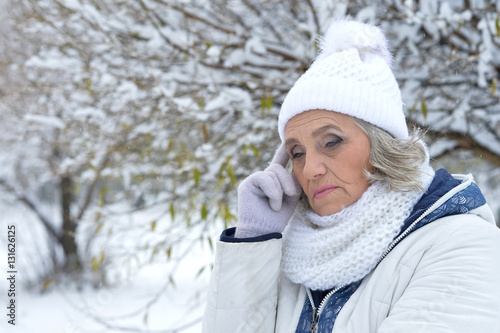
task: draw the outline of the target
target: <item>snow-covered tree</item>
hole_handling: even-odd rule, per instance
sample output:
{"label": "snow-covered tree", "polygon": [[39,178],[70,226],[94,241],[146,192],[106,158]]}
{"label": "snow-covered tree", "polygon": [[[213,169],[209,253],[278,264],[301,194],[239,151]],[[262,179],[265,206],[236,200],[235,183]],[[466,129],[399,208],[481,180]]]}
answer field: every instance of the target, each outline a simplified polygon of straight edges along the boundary
{"label": "snow-covered tree", "polygon": [[[500,5],[489,1],[382,0],[378,1],[256,0],[136,0],[35,0],[23,2],[11,18],[19,39],[16,43],[4,39],[3,48],[15,47],[20,55],[5,58],[9,63],[2,75],[16,84],[2,94],[2,143],[9,145],[9,153],[2,156],[4,166],[0,180],[4,189],[23,201],[36,211],[49,232],[78,267],[79,259],[74,238],[84,223],[89,238],[109,227],[106,222],[114,203],[127,202],[130,210],[160,204],[176,232],[165,230],[164,240],[157,243],[168,252],[187,233],[184,229],[199,226],[202,234],[208,225],[217,221],[229,224],[235,220],[235,188],[239,180],[255,170],[264,168],[278,144],[276,121],[280,105],[292,84],[307,68],[316,53],[317,36],[324,32],[333,18],[347,15],[381,25],[388,35],[395,57],[394,69],[402,90],[408,119],[411,123],[427,128],[432,157],[458,172],[458,163],[446,164],[448,159],[470,161],[479,171],[478,180],[490,179],[488,191],[498,191],[500,156],[500,94],[497,84],[500,74]],[[36,194],[44,183],[59,188],[60,220],[51,220],[39,210],[40,198]]]}
{"label": "snow-covered tree", "polygon": [[[3,199],[20,201],[37,216],[53,245],[55,267],[78,271],[82,265],[99,272],[103,266],[133,255],[140,262],[154,258],[173,259],[179,245],[188,239],[211,243],[207,229],[216,222],[219,229],[234,222],[236,214],[236,185],[247,175],[266,166],[279,142],[276,130],[280,105],[293,83],[308,67],[317,52],[317,37],[323,33],[334,17],[349,16],[382,26],[387,34],[395,57],[394,70],[402,91],[408,122],[428,130],[426,139],[436,166],[444,166],[453,172],[473,171],[491,206],[497,213],[500,206],[494,199],[500,191],[500,94],[498,86],[500,74],[500,3],[487,0],[382,0],[376,1],[294,0],[29,0],[4,4],[0,33],[0,141],[5,150],[1,153],[0,186]],[[139,210],[154,212],[142,215],[146,220],[136,225],[118,226],[115,217],[133,214]],[[56,201],[56,216],[46,209],[48,200],[51,206]],[[120,251],[108,251],[111,245],[121,246]],[[139,245],[129,246],[132,235]]]}

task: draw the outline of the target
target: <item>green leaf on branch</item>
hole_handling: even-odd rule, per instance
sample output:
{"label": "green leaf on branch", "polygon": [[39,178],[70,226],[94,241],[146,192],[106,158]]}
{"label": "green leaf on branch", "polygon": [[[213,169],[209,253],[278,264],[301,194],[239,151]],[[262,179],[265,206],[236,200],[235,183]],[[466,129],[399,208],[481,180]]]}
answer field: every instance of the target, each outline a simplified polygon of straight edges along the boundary
{"label": "green leaf on branch", "polygon": [[76,195],[77,195],[80,189],[80,183],[74,183],[73,186],[73,194]]}
{"label": "green leaf on branch", "polygon": [[219,216],[220,216],[223,218],[224,222],[224,228],[227,229],[230,222],[236,220],[236,217],[230,212],[229,207],[227,204],[221,204],[219,212]]}
{"label": "green leaf on branch", "polygon": [[491,97],[495,97],[494,96],[496,89],[497,81],[495,77],[492,81],[491,88]]}
{"label": "green leaf on branch", "polygon": [[235,186],[236,186],[236,179],[234,170],[228,161],[226,168],[227,173],[230,179],[232,185]]}
{"label": "green leaf on branch", "polygon": [[52,284],[53,284],[54,280],[53,279],[49,279],[45,281],[42,286],[40,291],[43,292]]}
{"label": "green leaf on branch", "polygon": [[101,251],[99,257],[93,256],[91,260],[91,267],[94,272],[97,272],[99,269],[104,260],[104,253],[105,252]]}
{"label": "green leaf on branch", "polygon": [[316,37],[314,40],[314,45],[313,43],[315,53],[317,53],[320,47],[321,40],[320,37]]}
{"label": "green leaf on branch", "polygon": [[249,146],[249,147],[257,158],[260,159],[261,159],[261,157],[257,148],[252,144],[250,145]]}
{"label": "green leaf on branch", "polygon": [[173,205],[173,203],[171,203],[169,209],[172,221],[173,220],[175,219],[175,209]]}
{"label": "green leaf on branch", "polygon": [[154,231],[156,227],[157,223],[156,219],[155,221],[152,221],[151,224],[151,231]]}
{"label": "green leaf on branch", "polygon": [[207,266],[204,266],[200,268],[196,274],[195,278],[197,278],[202,274],[206,267]]}
{"label": "green leaf on branch", "polygon": [[101,208],[104,204],[104,202],[105,194],[109,191],[109,187],[106,187],[102,188],[99,192],[99,205]]}
{"label": "green leaf on branch", "polygon": [[[101,222],[99,222],[93,234],[93,236],[96,236],[101,230],[103,226],[103,223]],[[99,214],[99,220],[100,218],[100,214],[99,212],[95,215]]]}
{"label": "green leaf on branch", "polygon": [[264,115],[269,115],[272,107],[273,105],[273,97],[271,96],[268,97],[264,96],[261,100],[261,114]]}
{"label": "green leaf on branch", "polygon": [[169,247],[166,251],[167,259],[170,259],[171,257],[172,247]]}
{"label": "green leaf on branch", "polygon": [[205,220],[208,216],[208,212],[207,208],[206,203],[203,203],[201,209],[201,216],[202,220]]}
{"label": "green leaf on branch", "polygon": [[86,90],[90,93],[88,94],[93,95],[93,91],[91,87],[91,82],[92,81],[88,80],[86,82]]}
{"label": "green leaf on branch", "polygon": [[207,237],[207,238],[209,245],[210,248],[213,253],[214,248],[212,240],[210,237]]}
{"label": "green leaf on branch", "polygon": [[219,178],[223,178],[223,174],[224,170],[226,167],[226,165],[229,159],[229,156],[227,160],[225,161],[227,162],[223,162],[220,167],[219,172]]}
{"label": "green leaf on branch", "polygon": [[173,141],[171,138],[168,142],[168,144],[166,150],[166,154],[167,154],[172,150],[173,146]]}
{"label": "green leaf on branch", "polygon": [[157,255],[160,249],[160,245],[156,245],[153,249],[152,254],[151,252],[150,262],[153,262],[154,257]]}
{"label": "green leaf on branch", "polygon": [[176,287],[176,284],[172,275],[170,275],[169,278],[169,282],[175,290]]}
{"label": "green leaf on branch", "polygon": [[201,126],[204,142],[206,143],[210,140],[209,139],[208,131],[205,124],[201,124],[200,126]]}
{"label": "green leaf on branch", "polygon": [[500,38],[500,15],[498,16],[497,17],[495,21],[495,25],[497,36],[498,37]]}
{"label": "green leaf on branch", "polygon": [[193,172],[194,174],[193,176],[195,184],[195,188],[197,188],[199,185],[200,176],[200,172],[198,168],[195,168]]}
{"label": "green leaf on branch", "polygon": [[427,119],[428,110],[427,107],[426,102],[424,98],[422,98],[421,101],[421,110],[425,120],[426,119]]}

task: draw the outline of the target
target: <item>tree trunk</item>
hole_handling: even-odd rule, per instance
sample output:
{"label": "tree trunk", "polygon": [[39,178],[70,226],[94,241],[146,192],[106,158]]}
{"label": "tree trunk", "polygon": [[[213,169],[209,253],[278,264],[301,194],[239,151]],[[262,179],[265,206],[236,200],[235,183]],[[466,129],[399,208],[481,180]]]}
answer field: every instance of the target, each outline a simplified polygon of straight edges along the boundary
{"label": "tree trunk", "polygon": [[61,242],[65,257],[64,268],[67,272],[78,270],[81,266],[78,254],[78,249],[75,240],[75,233],[77,225],[72,219],[71,210],[71,204],[73,199],[72,186],[72,178],[66,175],[61,178],[60,186],[61,192],[61,203],[62,219],[63,221]]}

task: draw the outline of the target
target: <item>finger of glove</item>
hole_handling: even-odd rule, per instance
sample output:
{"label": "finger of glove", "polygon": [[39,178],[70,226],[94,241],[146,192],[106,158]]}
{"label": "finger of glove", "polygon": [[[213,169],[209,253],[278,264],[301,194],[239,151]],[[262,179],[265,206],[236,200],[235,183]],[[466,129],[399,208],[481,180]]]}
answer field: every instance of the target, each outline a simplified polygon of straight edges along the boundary
{"label": "finger of glove", "polygon": [[286,150],[285,144],[283,143],[281,143],[281,144],[277,150],[271,162],[271,165],[276,164],[286,167],[287,164],[289,159],[289,156]]}
{"label": "finger of glove", "polygon": [[261,172],[253,181],[254,186],[262,191],[264,195],[268,198],[270,207],[275,211],[280,211],[282,206],[283,196],[283,191],[278,178],[274,173],[270,172]]}
{"label": "finger of glove", "polygon": [[293,175],[288,172],[284,167],[278,164],[271,164],[266,170],[267,172],[271,172],[275,174],[285,195],[290,196],[299,196],[301,192],[301,188],[300,185]]}

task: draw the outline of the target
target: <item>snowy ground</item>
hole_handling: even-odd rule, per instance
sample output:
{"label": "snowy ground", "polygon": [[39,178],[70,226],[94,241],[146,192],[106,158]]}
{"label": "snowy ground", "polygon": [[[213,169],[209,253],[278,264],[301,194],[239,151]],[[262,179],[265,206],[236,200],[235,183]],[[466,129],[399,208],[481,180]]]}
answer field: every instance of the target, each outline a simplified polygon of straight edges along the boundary
{"label": "snowy ground", "polygon": [[[0,220],[1,231],[0,256],[2,271],[0,278],[0,297],[3,310],[1,315],[0,332],[53,333],[122,332],[177,332],[192,333],[201,331],[201,318],[205,301],[205,291],[209,276],[208,268],[196,278],[199,268],[211,261],[213,254],[202,244],[193,245],[189,255],[184,259],[177,268],[174,275],[175,287],[167,282],[174,266],[161,258],[150,264],[143,265],[135,270],[132,276],[110,288],[96,288],[88,286],[79,291],[75,288],[52,285],[43,293],[26,289],[23,285],[23,271],[29,272],[29,267],[19,267],[16,276],[16,326],[9,325],[6,306],[11,298],[7,294],[9,287],[7,279],[7,225],[15,224],[18,230],[16,242],[18,256],[23,257],[26,264],[26,255],[37,250],[27,229],[37,229],[31,217],[23,221],[26,212],[15,211],[1,204],[4,213]],[[146,304],[153,303],[145,312]]]}
{"label": "snowy ground", "polygon": [[[162,287],[164,283],[163,277],[166,270],[162,267],[157,265],[145,269],[132,281],[128,285],[113,289],[89,289],[82,292],[72,291],[57,288],[45,294],[32,293],[22,289],[19,290],[19,295],[16,300],[18,306],[17,311],[16,326],[8,325],[5,315],[0,327],[2,332],[55,332],[59,333],[94,332],[122,332],[126,331],[149,332],[168,331],[167,329],[178,328],[194,321],[195,325],[179,332],[193,333],[201,331],[201,323],[196,321],[202,314],[202,303],[203,297],[200,297],[199,306],[192,308],[189,300],[184,299],[184,295],[192,295],[192,290],[201,286],[200,280],[190,282],[189,268],[177,276],[179,281],[175,290],[167,290],[150,309],[146,319],[143,310],[144,304],[151,300]],[[2,282],[2,291],[6,291],[6,285]]]}

